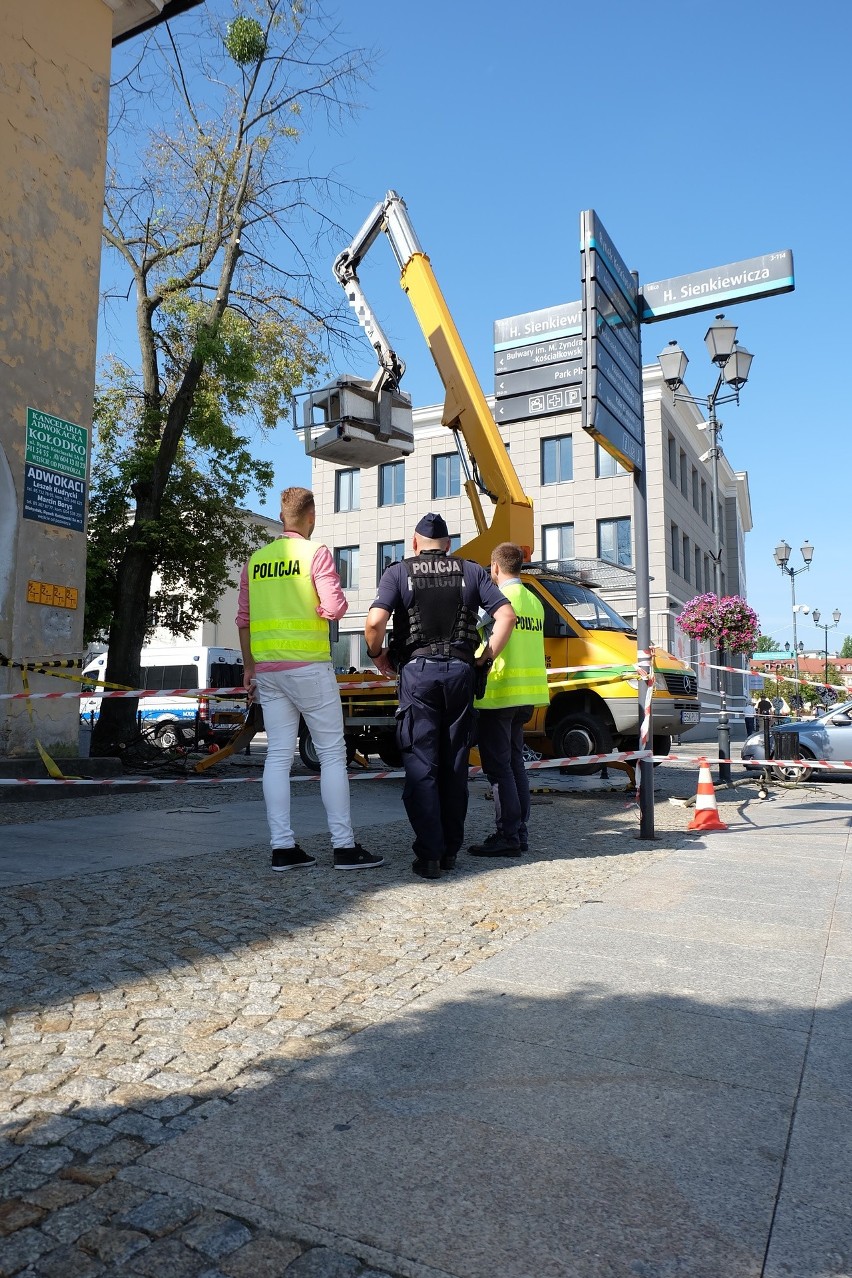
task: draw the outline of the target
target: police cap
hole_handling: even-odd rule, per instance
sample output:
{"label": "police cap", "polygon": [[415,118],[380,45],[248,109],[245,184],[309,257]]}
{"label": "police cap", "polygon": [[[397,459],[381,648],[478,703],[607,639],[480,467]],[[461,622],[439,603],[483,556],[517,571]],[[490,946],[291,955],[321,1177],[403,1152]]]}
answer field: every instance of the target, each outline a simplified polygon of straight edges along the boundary
{"label": "police cap", "polygon": [[449,537],[448,527],[444,519],[440,514],[429,512],[420,519],[415,528],[415,532],[429,539],[445,539]]}

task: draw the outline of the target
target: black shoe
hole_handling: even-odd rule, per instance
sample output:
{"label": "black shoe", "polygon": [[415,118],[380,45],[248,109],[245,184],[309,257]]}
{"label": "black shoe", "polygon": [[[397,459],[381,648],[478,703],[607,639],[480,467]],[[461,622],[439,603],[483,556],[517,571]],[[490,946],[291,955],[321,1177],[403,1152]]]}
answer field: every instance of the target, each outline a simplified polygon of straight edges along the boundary
{"label": "black shoe", "polygon": [[291,848],[272,850],[271,868],[275,871],[281,871],[315,867],[316,859],[303,851],[300,846],[296,845]]}
{"label": "black shoe", "polygon": [[456,854],[446,854],[440,860],[440,867],[443,872],[451,872],[455,869],[457,858]]}
{"label": "black shoe", "polygon": [[425,879],[434,880],[440,879],[442,866],[440,860],[430,860],[426,861],[418,859],[412,862],[412,871],[417,875]]}
{"label": "black shoe", "polygon": [[517,837],[511,838],[499,833],[494,833],[486,838],[483,843],[468,846],[468,851],[471,855],[485,857],[512,856],[520,856],[522,851]]}
{"label": "black shoe", "polygon": [[334,870],[358,870],[375,868],[384,863],[384,857],[368,853],[360,844],[356,843],[354,847],[333,849]]}
{"label": "black shoe", "polygon": [[529,844],[526,842],[520,842],[519,846],[520,848],[520,852],[524,853],[528,852],[529,848]]}

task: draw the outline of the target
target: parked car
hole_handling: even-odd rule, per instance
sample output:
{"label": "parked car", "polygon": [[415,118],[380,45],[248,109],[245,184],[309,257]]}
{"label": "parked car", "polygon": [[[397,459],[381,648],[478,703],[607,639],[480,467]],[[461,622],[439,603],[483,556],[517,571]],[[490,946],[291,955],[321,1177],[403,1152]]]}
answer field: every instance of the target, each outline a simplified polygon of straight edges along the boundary
{"label": "parked car", "polygon": [[[771,741],[778,735],[798,733],[800,746],[799,757],[806,759],[852,762],[852,701],[848,701],[813,719],[791,721],[771,728]],[[764,735],[762,729],[747,737],[740,751],[744,766],[751,771],[764,767],[765,757]],[[819,768],[787,767],[780,762],[772,770],[783,779],[808,780]],[[774,757],[775,749],[773,744],[770,757]]]}

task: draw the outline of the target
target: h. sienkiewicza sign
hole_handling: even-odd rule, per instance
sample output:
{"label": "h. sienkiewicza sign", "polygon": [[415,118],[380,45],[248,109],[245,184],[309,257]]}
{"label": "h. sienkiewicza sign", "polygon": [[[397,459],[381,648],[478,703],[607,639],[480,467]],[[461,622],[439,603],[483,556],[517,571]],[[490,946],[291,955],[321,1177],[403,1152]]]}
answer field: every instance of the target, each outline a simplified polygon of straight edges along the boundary
{"label": "h. sienkiewicza sign", "polygon": [[729,306],[745,301],[792,291],[795,286],[792,250],[785,250],[643,285],[640,291],[640,317],[643,324],[711,309],[721,305]]}

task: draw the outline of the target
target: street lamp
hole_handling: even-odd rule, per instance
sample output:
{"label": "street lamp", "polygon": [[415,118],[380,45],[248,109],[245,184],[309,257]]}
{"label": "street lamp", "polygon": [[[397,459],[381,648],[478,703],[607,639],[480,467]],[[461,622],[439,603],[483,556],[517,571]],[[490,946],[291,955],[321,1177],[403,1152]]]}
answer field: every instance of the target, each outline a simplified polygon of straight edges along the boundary
{"label": "street lamp", "polygon": [[806,540],[800,548],[803,560],[805,565],[797,570],[788,566],[791,553],[791,547],[786,541],[781,540],[774,551],[774,559],[781,571],[790,578],[792,597],[793,638],[793,649],[795,661],[795,673],[796,697],[800,697],[799,664],[799,649],[797,645],[797,632],[796,628],[798,607],[795,598],[795,578],[802,573],[809,570],[815,548]]}
{"label": "street lamp", "polygon": [[833,623],[820,623],[820,618],[821,614],[818,609],[814,609],[812,614],[814,622],[820,629],[823,629],[825,636],[825,661],[824,682],[828,687],[828,631],[839,624],[841,617],[841,613],[839,609],[835,609],[832,615],[833,619]]}
{"label": "street lamp", "polygon": [[[663,377],[675,401],[682,399],[706,409],[708,421],[698,427],[709,432],[711,447],[702,457],[701,461],[712,460],[712,527],[714,534],[713,566],[714,593],[720,597],[722,545],[719,511],[719,482],[718,465],[721,452],[719,445],[722,424],[716,417],[716,404],[733,401],[738,404],[740,390],[747,383],[753,356],[736,341],[737,326],[726,321],[721,313],[709,327],[704,340],[712,362],[719,370],[715,386],[708,396],[697,397],[681,390],[689,358],[674,340],[657,356]],[[730,759],[730,730],[727,706],[725,671],[717,671],[720,710],[718,725],[719,759]],[[719,781],[731,782],[731,764],[719,762]],[[718,662],[720,667],[724,665],[723,651],[720,647]],[[721,393],[726,386],[730,393]]]}

